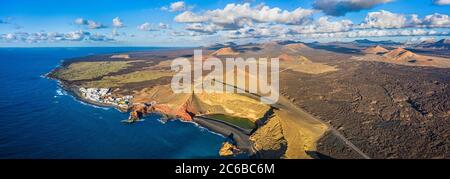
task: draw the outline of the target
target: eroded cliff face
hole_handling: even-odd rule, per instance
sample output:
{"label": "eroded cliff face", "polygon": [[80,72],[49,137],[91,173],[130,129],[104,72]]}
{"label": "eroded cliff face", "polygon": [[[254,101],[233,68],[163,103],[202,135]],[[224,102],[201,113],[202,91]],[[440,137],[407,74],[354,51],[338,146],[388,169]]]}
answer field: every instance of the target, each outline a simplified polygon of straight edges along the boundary
{"label": "eroded cliff face", "polygon": [[255,132],[249,139],[254,143],[254,147],[257,152],[256,155],[262,158],[284,158],[285,153],[287,149],[287,142],[284,137],[280,119],[277,115],[268,120],[266,124],[261,127],[257,130]]}
{"label": "eroded cliff face", "polygon": [[233,156],[240,153],[241,152],[239,148],[235,145],[229,142],[224,142],[222,145],[221,149],[219,151],[219,155],[225,157]]}
{"label": "eroded cliff face", "polygon": [[[264,117],[264,115],[271,107],[255,99],[238,94],[230,93],[187,93],[179,94],[173,93],[169,86],[158,86],[151,89],[145,89],[137,93],[133,103],[139,104],[144,103],[155,103],[151,107],[152,110],[187,121],[191,121],[193,116],[197,115],[212,114],[224,114],[249,119],[254,122]],[[137,108],[135,109],[142,110],[141,108]]]}
{"label": "eroded cliff face", "polygon": [[[133,107],[131,113],[132,118],[141,116],[151,112],[158,112],[168,116],[186,121],[192,121],[194,116],[212,114],[221,114],[243,118],[246,118],[254,122],[258,122],[265,121],[249,138],[253,145],[253,149],[256,153],[257,157],[266,158],[310,158],[306,151],[315,151],[316,140],[325,132],[326,128],[321,128],[317,131],[313,130],[316,126],[308,123],[303,124],[298,122],[301,117],[293,113],[282,112],[287,109],[276,109],[276,112],[271,116],[265,116],[272,109],[269,105],[262,103],[258,100],[241,94],[231,93],[191,93],[177,94],[173,93],[169,86],[157,86],[150,89],[145,89],[135,94],[133,103],[138,105],[138,107]],[[222,153],[230,154],[230,146],[226,146]],[[151,103],[154,105],[148,106],[142,105]]]}

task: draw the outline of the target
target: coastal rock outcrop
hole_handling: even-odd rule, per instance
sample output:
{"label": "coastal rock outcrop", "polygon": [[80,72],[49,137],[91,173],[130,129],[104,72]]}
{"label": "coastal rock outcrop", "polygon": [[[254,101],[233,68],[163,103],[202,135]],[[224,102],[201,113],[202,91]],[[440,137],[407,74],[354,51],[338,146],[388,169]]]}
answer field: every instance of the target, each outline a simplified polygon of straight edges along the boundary
{"label": "coastal rock outcrop", "polygon": [[150,105],[142,104],[135,104],[131,107],[130,112],[131,110],[128,120],[125,121],[129,123],[130,123],[138,121],[146,114],[150,113],[152,110]]}
{"label": "coastal rock outcrop", "polygon": [[235,155],[240,153],[241,151],[237,146],[229,142],[224,142],[222,145],[221,149],[219,151],[219,155],[223,157],[227,157]]}
{"label": "coastal rock outcrop", "polygon": [[266,124],[259,128],[250,138],[254,145],[254,147],[257,152],[256,156],[263,158],[283,158],[285,153],[287,149],[287,142],[284,138],[282,128],[279,117],[275,116],[269,120]]}

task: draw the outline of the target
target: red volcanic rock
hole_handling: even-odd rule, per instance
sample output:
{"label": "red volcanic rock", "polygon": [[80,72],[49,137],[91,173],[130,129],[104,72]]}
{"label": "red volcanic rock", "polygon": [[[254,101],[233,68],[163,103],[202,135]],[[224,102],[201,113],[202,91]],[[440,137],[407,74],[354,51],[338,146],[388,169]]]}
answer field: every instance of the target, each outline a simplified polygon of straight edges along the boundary
{"label": "red volcanic rock", "polygon": [[147,105],[141,104],[137,104],[139,105],[134,105],[131,109],[130,115],[128,121],[129,122],[134,122],[139,120],[146,114],[150,112],[150,110]]}
{"label": "red volcanic rock", "polygon": [[192,115],[187,109],[185,106],[186,105],[181,106],[177,109],[172,109],[168,106],[164,104],[156,104],[158,105],[154,105],[153,108],[154,110],[167,115],[171,116],[175,116],[185,121],[192,121],[193,116]]}

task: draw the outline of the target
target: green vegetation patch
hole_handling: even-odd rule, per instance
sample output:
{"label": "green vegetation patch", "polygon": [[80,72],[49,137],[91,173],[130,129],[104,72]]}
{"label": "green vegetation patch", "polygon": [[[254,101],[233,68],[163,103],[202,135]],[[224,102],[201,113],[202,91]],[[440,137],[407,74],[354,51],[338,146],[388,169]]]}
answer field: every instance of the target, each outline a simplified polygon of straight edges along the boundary
{"label": "green vegetation patch", "polygon": [[66,68],[60,69],[54,74],[59,78],[67,81],[86,80],[97,78],[106,75],[110,73],[117,72],[130,66],[131,61],[104,61],[100,62],[79,62],[71,64]]}
{"label": "green vegetation patch", "polygon": [[222,114],[208,114],[210,115],[205,115],[205,117],[214,119],[226,122],[240,127],[246,129],[252,129],[256,128],[256,124],[250,120],[250,119],[233,116],[226,115]]}
{"label": "green vegetation patch", "polygon": [[100,80],[96,81],[92,81],[85,84],[86,87],[107,88],[115,87],[123,85],[129,83],[133,83],[147,81],[154,80],[162,77],[169,76],[173,75],[173,72],[169,71],[156,71],[146,70],[144,71],[140,71],[132,72],[127,74],[112,76],[106,76],[104,77]]}

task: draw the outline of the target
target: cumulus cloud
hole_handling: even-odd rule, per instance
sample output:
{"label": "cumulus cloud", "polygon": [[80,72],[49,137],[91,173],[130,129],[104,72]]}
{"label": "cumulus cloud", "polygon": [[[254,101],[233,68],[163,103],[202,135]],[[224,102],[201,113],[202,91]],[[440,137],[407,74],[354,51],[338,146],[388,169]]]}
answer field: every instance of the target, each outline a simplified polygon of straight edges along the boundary
{"label": "cumulus cloud", "polygon": [[450,5],[450,0],[433,0],[434,4],[441,5]]}
{"label": "cumulus cloud", "polygon": [[436,13],[434,14],[425,16],[425,18],[421,21],[421,25],[426,26],[424,27],[435,28],[446,28],[450,27],[450,17],[447,15]]}
{"label": "cumulus cloud", "polygon": [[173,12],[182,11],[186,9],[186,6],[184,1],[179,1],[177,2],[171,3],[170,6],[169,11]]}
{"label": "cumulus cloud", "polygon": [[87,20],[86,20],[82,18],[79,18],[75,19],[74,23],[78,25],[87,25]]}
{"label": "cumulus cloud", "polygon": [[288,33],[288,29],[282,26],[278,25],[270,26],[260,25],[257,27],[247,27],[239,29],[234,31],[230,31],[228,35],[229,38],[234,39],[253,38],[257,39],[262,38],[280,38],[285,37]]}
{"label": "cumulus cloud", "polygon": [[9,41],[7,42],[12,41],[17,39],[15,38],[17,38],[15,34],[11,33],[6,33],[8,34],[1,34],[0,39],[4,41]]}
{"label": "cumulus cloud", "polygon": [[329,33],[325,33],[303,34],[296,35],[305,38],[319,39],[328,38],[361,38],[366,37],[364,38],[371,37],[388,37],[393,36],[391,37],[402,36],[446,36],[450,35],[448,31],[442,32],[438,32],[433,30],[417,29],[373,29],[369,30],[357,30],[345,32]]}
{"label": "cumulus cloud", "polygon": [[142,24],[137,27],[138,30],[145,31],[153,31],[157,29],[152,28],[152,25],[150,23],[146,22]]}
{"label": "cumulus cloud", "polygon": [[102,34],[98,34],[97,33],[89,35],[89,39],[90,41],[105,42],[116,41],[112,38],[110,38],[107,36]]}
{"label": "cumulus cloud", "polygon": [[113,25],[113,27],[118,28],[124,27],[124,25],[122,21],[119,17],[115,17],[112,21]]}
{"label": "cumulus cloud", "polygon": [[209,19],[204,16],[200,16],[190,11],[186,11],[176,16],[174,19],[176,22],[187,23],[196,23],[206,21]]}
{"label": "cumulus cloud", "polygon": [[295,26],[290,30],[296,33],[302,34],[315,33],[320,33],[337,32],[341,32],[348,31],[352,29],[354,25],[352,21],[348,20],[332,21],[328,20],[331,18],[324,16],[326,17],[320,17],[319,19],[308,25],[296,26]]}
{"label": "cumulus cloud", "polygon": [[84,39],[85,37],[90,35],[90,33],[89,32],[85,32],[80,30],[79,31],[75,31],[67,33],[62,36],[64,37],[59,40],[77,41],[80,41]]}
{"label": "cumulus cloud", "polygon": [[148,22],[146,22],[142,24],[138,26],[137,25],[137,29],[143,31],[158,31],[162,29],[167,29],[170,27],[166,24],[162,23],[156,24],[152,24]]}
{"label": "cumulus cloud", "polygon": [[137,29],[143,31],[157,31],[167,29],[169,29],[169,25],[161,22],[157,24],[153,24],[148,22],[146,22],[142,24],[138,26],[137,25]]}
{"label": "cumulus cloud", "polygon": [[400,28],[405,26],[406,22],[406,18],[404,15],[396,14],[387,11],[382,10],[378,12],[369,12],[364,21],[361,25],[362,28]]}
{"label": "cumulus cloud", "polygon": [[87,20],[82,18],[78,18],[76,19],[75,19],[74,23],[77,25],[83,26],[87,26],[90,29],[98,29],[105,28],[107,27],[102,24],[98,22],[96,22],[92,20]]}
{"label": "cumulus cloud", "polygon": [[169,27],[169,25],[161,22],[158,24],[158,27],[161,29],[168,29]]}
{"label": "cumulus cloud", "polygon": [[313,4],[314,9],[322,10],[325,14],[333,16],[342,16],[349,12],[356,12],[361,10],[370,9],[376,6],[377,5],[394,1],[392,0],[315,0]]}
{"label": "cumulus cloud", "polygon": [[228,4],[222,9],[209,10],[202,13],[195,13],[190,11],[186,11],[176,16],[174,20],[181,23],[187,23],[186,30],[187,30],[199,33],[212,34],[224,30],[228,31],[237,30],[246,27],[252,27],[259,24],[266,24],[270,23],[279,24],[292,25],[296,24],[299,25],[310,21],[314,12],[314,10],[298,8],[292,11],[283,10],[276,7],[272,8],[261,4],[253,7],[249,3],[237,4],[231,3],[233,4]]}
{"label": "cumulus cloud", "polygon": [[79,31],[74,31],[66,33],[52,32],[36,32],[32,33],[24,32],[19,32],[3,34],[0,35],[0,41],[7,42],[16,43],[20,42],[31,43],[41,43],[58,42],[62,42],[67,41],[65,42],[82,41],[102,41],[107,42],[116,41],[112,38],[108,38],[106,35],[98,34],[92,34],[86,31],[78,30]]}
{"label": "cumulus cloud", "polygon": [[[222,32],[218,35],[224,35],[228,38],[261,38],[272,37],[301,36],[314,38],[321,37],[327,38],[334,37],[369,37],[373,36],[377,37],[384,36],[429,36],[434,34],[441,35],[446,33],[429,29],[438,28],[446,28],[450,27],[450,18],[444,14],[433,14],[421,17],[415,14],[398,14],[383,10],[368,13],[362,22],[357,23],[344,19],[337,20],[331,16],[313,17],[316,10],[298,8],[292,11],[283,10],[276,7],[272,8],[262,4],[256,6],[252,6],[248,3],[242,4],[229,4],[221,9],[209,10],[199,13],[188,11],[181,13],[174,18],[175,22],[186,23],[185,30],[196,35],[210,35]],[[368,7],[378,4],[390,2],[390,0],[380,1],[371,1],[349,0],[345,3],[358,4],[358,7]]]}
{"label": "cumulus cloud", "polygon": [[98,22],[96,22],[92,20],[88,20],[88,28],[93,29],[94,29],[106,28],[107,27],[102,24]]}
{"label": "cumulus cloud", "polygon": [[208,24],[194,23],[192,24],[188,24],[185,29],[191,31],[203,34],[207,34],[210,35],[216,33],[218,31],[223,29],[223,27],[215,25],[216,24]]}
{"label": "cumulus cloud", "polygon": [[417,14],[407,15],[397,14],[387,11],[382,10],[378,12],[370,12],[366,17],[363,23],[362,23],[357,27],[362,29],[377,28],[381,29],[396,28],[446,28],[450,27],[450,18],[448,15],[442,14],[437,13],[425,16],[422,20]]}
{"label": "cumulus cloud", "polygon": [[226,5],[224,9],[209,10],[204,13],[200,15],[187,11],[175,17],[176,22],[190,23],[195,22],[209,22],[219,24],[246,24],[242,21],[252,20],[251,21],[262,23],[263,22],[269,22],[289,24],[300,24],[310,19],[308,19],[314,12],[313,10],[298,8],[292,11],[282,10],[276,7],[271,9],[269,6],[262,5],[262,6],[251,7],[249,3],[239,4],[233,4],[235,3]]}

